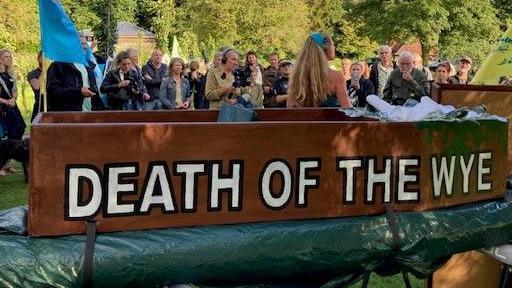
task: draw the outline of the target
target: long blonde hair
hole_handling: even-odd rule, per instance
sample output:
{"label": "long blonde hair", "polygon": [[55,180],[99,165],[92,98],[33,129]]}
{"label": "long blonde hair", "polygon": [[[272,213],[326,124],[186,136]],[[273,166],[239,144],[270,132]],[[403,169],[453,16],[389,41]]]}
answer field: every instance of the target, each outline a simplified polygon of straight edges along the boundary
{"label": "long blonde hair", "polygon": [[324,40],[321,48],[311,36],[307,38],[300,51],[297,58],[296,63],[290,77],[290,84],[289,101],[294,104],[304,107],[316,107],[321,106],[326,99],[329,92],[328,71],[329,71],[328,62],[326,55],[326,50],[332,43],[332,38],[322,34]]}
{"label": "long blonde hair", "polygon": [[[14,78],[14,75],[13,64],[11,60],[11,65],[7,67],[4,67],[6,72],[12,77]],[[12,53],[10,50],[6,49],[0,49],[0,57],[1,57],[6,53],[10,53],[12,58]]]}

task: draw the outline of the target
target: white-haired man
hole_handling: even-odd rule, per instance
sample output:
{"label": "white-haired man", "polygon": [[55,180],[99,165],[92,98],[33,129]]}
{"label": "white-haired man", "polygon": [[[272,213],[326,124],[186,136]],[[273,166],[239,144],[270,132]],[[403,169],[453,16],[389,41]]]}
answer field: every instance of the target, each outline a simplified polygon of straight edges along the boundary
{"label": "white-haired man", "polygon": [[393,70],[387,82],[383,92],[384,96],[384,100],[394,105],[401,105],[405,103],[407,99],[412,98],[419,101],[421,97],[429,94],[429,83],[425,74],[421,71],[413,67],[413,62],[414,56],[412,53],[405,51],[400,54],[398,62],[399,67]]}
{"label": "white-haired man", "polygon": [[379,46],[379,59],[381,60],[371,65],[370,76],[370,80],[373,84],[374,90],[378,96],[383,97],[383,91],[390,75],[392,71],[396,68],[396,64],[392,60],[392,48],[386,45]]}

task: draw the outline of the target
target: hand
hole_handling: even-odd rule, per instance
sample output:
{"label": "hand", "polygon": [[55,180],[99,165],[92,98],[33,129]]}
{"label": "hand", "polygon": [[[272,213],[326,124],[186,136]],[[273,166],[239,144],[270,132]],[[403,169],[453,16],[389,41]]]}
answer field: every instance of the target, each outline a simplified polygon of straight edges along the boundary
{"label": "hand", "polygon": [[190,105],[189,101],[185,101],[182,105],[182,106],[184,109],[188,109],[190,106]]}
{"label": "hand", "polygon": [[238,103],[236,99],[227,99],[225,100],[228,104],[233,105],[234,105]]}
{"label": "hand", "polygon": [[402,76],[403,80],[407,81],[411,81],[412,80],[412,76],[411,76],[410,72],[406,71],[404,72],[402,72]]}
{"label": "hand", "polygon": [[263,86],[264,93],[266,94],[270,93],[271,90],[269,86]]}
{"label": "hand", "polygon": [[221,94],[226,94],[233,93],[235,90],[236,89],[232,86],[222,86],[221,88],[223,93]]}
{"label": "hand", "polygon": [[147,72],[144,76],[146,79],[151,80],[153,79]]}
{"label": "hand", "polygon": [[288,94],[283,94],[285,95],[278,95],[275,97],[277,102],[281,104],[282,103],[286,103],[288,98]]}
{"label": "hand", "polygon": [[82,87],[81,90],[81,95],[82,95],[87,98],[87,97],[91,97],[97,94],[93,92],[88,88],[86,87]]}
{"label": "hand", "polygon": [[356,83],[351,86],[356,90],[360,90],[360,86],[359,83]]}
{"label": "hand", "polygon": [[97,47],[98,43],[98,41],[95,37],[95,39],[92,40],[94,41],[92,41],[90,46],[91,50],[93,50]]}
{"label": "hand", "polygon": [[149,97],[151,96],[146,93],[144,93],[143,98],[144,101],[146,101],[150,100],[151,97]]}
{"label": "hand", "polygon": [[130,84],[130,80],[125,80],[121,81],[118,85],[119,88],[123,88],[128,86]]}
{"label": "hand", "polygon": [[8,100],[7,101],[6,105],[10,107],[11,107],[11,108],[16,106],[16,99],[14,98],[12,98]]}

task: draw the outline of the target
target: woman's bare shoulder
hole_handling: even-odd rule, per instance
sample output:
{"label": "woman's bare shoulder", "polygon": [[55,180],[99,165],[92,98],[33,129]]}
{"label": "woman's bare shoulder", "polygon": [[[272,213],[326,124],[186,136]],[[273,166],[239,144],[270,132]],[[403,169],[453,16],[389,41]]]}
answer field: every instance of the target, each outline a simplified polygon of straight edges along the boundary
{"label": "woman's bare shoulder", "polygon": [[345,79],[343,73],[340,71],[335,70],[331,69],[329,69],[328,76],[330,80],[335,82],[338,83],[345,83]]}

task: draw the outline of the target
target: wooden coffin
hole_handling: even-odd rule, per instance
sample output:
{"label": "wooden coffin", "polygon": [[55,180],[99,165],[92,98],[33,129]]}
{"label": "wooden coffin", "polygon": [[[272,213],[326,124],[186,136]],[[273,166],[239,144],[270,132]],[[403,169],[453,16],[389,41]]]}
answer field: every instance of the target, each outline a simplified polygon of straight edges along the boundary
{"label": "wooden coffin", "polygon": [[[512,117],[512,86],[494,86],[472,85],[434,85],[432,88],[432,98],[439,103],[447,105],[452,105],[456,107],[474,107],[478,105],[485,105],[489,113],[508,118]],[[508,142],[510,146],[508,150],[508,167],[509,174],[512,174],[512,126],[509,125]]]}
{"label": "wooden coffin", "polygon": [[385,212],[384,203],[391,203],[395,211],[420,211],[441,208],[494,198],[502,197],[505,190],[507,146],[507,123],[494,120],[447,122],[389,123],[349,117],[335,109],[303,109],[291,110],[270,109],[257,111],[259,121],[243,123],[216,123],[218,111],[130,112],[88,113],[48,113],[38,117],[32,125],[31,136],[30,191],[28,225],[29,234],[33,236],[75,234],[85,233],[85,219],[96,219],[98,232],[267,221],[340,217],[381,214]]}

